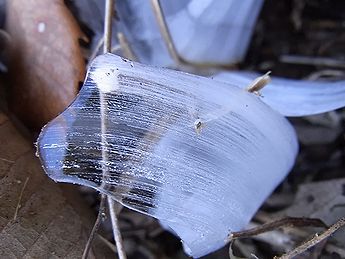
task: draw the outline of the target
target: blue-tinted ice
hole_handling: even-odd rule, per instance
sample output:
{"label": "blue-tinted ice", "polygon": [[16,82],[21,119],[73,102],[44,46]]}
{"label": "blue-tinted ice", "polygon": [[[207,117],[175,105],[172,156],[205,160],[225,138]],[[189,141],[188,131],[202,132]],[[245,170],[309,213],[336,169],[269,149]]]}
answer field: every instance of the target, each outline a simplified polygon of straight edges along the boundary
{"label": "blue-tinted ice", "polygon": [[[223,246],[229,233],[244,228],[266,198],[283,179],[293,165],[297,149],[297,143],[294,131],[286,119],[262,102],[259,97],[237,87],[210,79],[166,69],[160,69],[132,62],[110,54],[106,54],[95,59],[90,68],[82,90],[72,105],[43,129],[38,140],[38,152],[46,173],[55,181],[85,185],[107,194],[128,207],[157,218],[169,226],[181,237],[186,251],[194,257],[200,257]],[[106,99],[104,123],[107,129],[105,136],[105,147],[102,146],[100,91]],[[106,149],[108,157],[107,167],[109,171],[106,176],[102,174],[102,148]]]}

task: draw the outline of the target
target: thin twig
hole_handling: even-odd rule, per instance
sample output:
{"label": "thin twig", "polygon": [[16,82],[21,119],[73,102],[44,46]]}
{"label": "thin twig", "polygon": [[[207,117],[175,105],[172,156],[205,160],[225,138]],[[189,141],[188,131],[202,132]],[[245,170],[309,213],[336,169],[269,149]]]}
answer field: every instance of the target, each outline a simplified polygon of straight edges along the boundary
{"label": "thin twig", "polygon": [[205,68],[218,68],[229,69],[234,67],[234,65],[232,64],[205,63],[200,63],[187,60],[181,56],[178,52],[174,43],[163,12],[160,2],[160,0],[151,0],[151,4],[161,35],[170,55],[177,65],[184,66],[188,65],[189,66],[196,67],[200,69]]}
{"label": "thin twig", "polygon": [[106,195],[101,195],[101,200],[100,202],[98,214],[95,222],[90,234],[84,250],[82,257],[82,259],[87,259],[88,257],[89,252],[91,248],[92,244],[93,241],[97,232],[102,221],[102,219],[105,213],[105,207]]}
{"label": "thin twig", "polygon": [[163,12],[159,0],[151,0],[151,4],[154,12],[154,14],[157,20],[161,34],[171,56],[177,64],[181,63],[181,58],[178,53],[173,42],[172,38],[165,20]]}
{"label": "thin twig", "polygon": [[[255,240],[271,245],[270,246],[277,248],[279,250],[286,252],[292,250],[295,246],[296,245],[295,240],[295,236],[289,234],[279,229],[268,232],[264,233],[263,233],[259,235],[251,237],[254,241]],[[251,222],[249,226],[256,227],[260,226],[260,224],[252,223]],[[306,235],[302,236],[305,237]]]}
{"label": "thin twig", "polygon": [[[106,135],[107,131],[107,102],[106,97],[102,91],[99,92],[100,102],[101,128],[102,164],[102,175],[103,181],[102,186],[108,180],[109,174],[108,164],[107,139]],[[123,248],[123,244],[120,232],[119,230],[117,217],[114,208],[114,201],[110,197],[103,194],[101,201],[100,210],[103,210],[106,198],[108,203],[110,216],[112,224],[114,237],[118,253],[120,259],[126,259],[126,255]],[[112,21],[114,10],[115,0],[106,0],[105,7],[104,32],[104,36],[103,53],[107,53],[111,52],[111,43],[112,25]],[[102,215],[102,211],[100,211],[88,241],[87,246],[90,247],[95,234],[99,227],[99,222]],[[89,250],[89,248],[84,250],[83,258],[87,258]]]}
{"label": "thin twig", "polygon": [[103,235],[97,234],[97,238],[107,246],[112,252],[117,253],[117,249],[115,245],[107,239],[102,236]]}
{"label": "thin twig", "polygon": [[126,254],[124,249],[123,242],[120,231],[118,223],[118,221],[115,208],[115,201],[108,196],[107,200],[108,202],[110,218],[111,220],[113,232],[114,237],[119,258],[122,259],[127,259]]}
{"label": "thin twig", "polygon": [[114,10],[114,0],[107,0],[105,6],[105,14],[104,33],[104,39],[103,52],[106,53],[111,52],[111,39],[112,29],[112,21]]}
{"label": "thin twig", "polygon": [[304,243],[288,253],[280,257],[276,257],[276,259],[289,259],[294,257],[304,252],[310,248],[316,245],[325,239],[329,237],[335,232],[342,227],[345,226],[345,217],[344,217],[340,219],[326,230],[319,235],[317,234],[311,239],[308,241]]}
{"label": "thin twig", "polygon": [[320,227],[327,228],[327,225],[325,223],[318,219],[308,218],[302,218],[288,217],[279,220],[267,223],[264,224],[258,227],[242,231],[234,232],[229,235],[229,240],[231,240],[241,238],[245,238],[254,236],[270,231],[274,230],[281,227],[294,226],[300,226],[304,227],[307,226]]}
{"label": "thin twig", "polygon": [[26,187],[29,180],[29,177],[27,177],[22,188],[19,196],[18,201],[15,212],[13,219],[14,220],[16,220],[18,215],[19,210],[21,206],[21,201],[24,191],[24,190]]}
{"label": "thin twig", "polygon": [[[294,228],[288,233],[276,230],[262,234],[257,236],[253,236],[253,240],[254,239],[264,242],[272,246],[277,247],[281,250],[283,250],[286,252],[292,250],[296,245],[295,238],[302,239],[309,235],[310,233],[300,228]],[[332,244],[326,242],[325,250],[329,253],[336,253],[345,258],[345,249]],[[272,215],[265,213],[261,211],[255,215],[255,219],[263,224],[272,221]],[[258,227],[260,225],[256,223],[251,223],[252,228]]]}
{"label": "thin twig", "polygon": [[[108,154],[106,146],[107,142],[106,136],[107,130],[107,118],[106,114],[108,109],[107,108],[107,102],[105,98],[104,93],[100,90],[100,101],[101,123],[101,130],[102,154],[102,166],[103,178],[107,178],[109,171],[107,164],[108,164]],[[121,234],[119,229],[117,216],[115,210],[115,205],[113,200],[107,195],[107,199],[112,226],[114,238],[118,252],[119,259],[125,259],[127,258],[125,253],[123,244]],[[111,51],[111,41],[112,25],[112,21],[114,10],[114,0],[106,0],[105,13],[104,36],[104,45],[103,52],[107,53]]]}

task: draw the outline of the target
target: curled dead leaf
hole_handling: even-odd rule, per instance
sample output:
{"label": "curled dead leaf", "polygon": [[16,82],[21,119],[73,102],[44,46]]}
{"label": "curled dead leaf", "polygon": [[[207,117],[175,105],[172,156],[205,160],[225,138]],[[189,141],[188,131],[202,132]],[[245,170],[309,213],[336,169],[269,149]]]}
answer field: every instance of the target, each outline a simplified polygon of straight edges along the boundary
{"label": "curled dead leaf", "polygon": [[9,105],[11,110],[28,126],[33,129],[38,129],[65,109],[75,97],[78,91],[78,83],[84,79],[85,66],[78,40],[84,37],[77,23],[65,5],[63,0],[12,0],[7,2],[7,11],[6,28],[11,37],[11,41],[9,53],[9,76],[11,83],[9,94]]}

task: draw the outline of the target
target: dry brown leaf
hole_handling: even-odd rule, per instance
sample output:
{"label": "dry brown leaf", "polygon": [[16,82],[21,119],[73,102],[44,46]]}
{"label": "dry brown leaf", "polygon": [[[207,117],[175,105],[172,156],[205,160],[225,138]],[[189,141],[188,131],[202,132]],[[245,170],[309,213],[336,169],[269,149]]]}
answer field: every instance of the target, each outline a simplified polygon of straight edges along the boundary
{"label": "dry brown leaf", "polygon": [[[21,136],[4,114],[0,112],[0,258],[80,258],[93,224],[94,217],[73,192],[72,188],[66,187],[62,189],[45,175],[38,160],[35,156],[32,145]],[[103,246],[100,257],[97,251],[97,258],[106,258],[107,250]]]}
{"label": "dry brown leaf", "polygon": [[33,129],[38,129],[65,109],[75,97],[78,91],[78,83],[84,79],[85,65],[79,44],[79,39],[84,37],[75,20],[65,5],[63,0],[12,0],[7,2],[7,13],[6,28],[12,39],[10,49],[9,77],[11,82],[9,101],[10,109],[28,126]]}

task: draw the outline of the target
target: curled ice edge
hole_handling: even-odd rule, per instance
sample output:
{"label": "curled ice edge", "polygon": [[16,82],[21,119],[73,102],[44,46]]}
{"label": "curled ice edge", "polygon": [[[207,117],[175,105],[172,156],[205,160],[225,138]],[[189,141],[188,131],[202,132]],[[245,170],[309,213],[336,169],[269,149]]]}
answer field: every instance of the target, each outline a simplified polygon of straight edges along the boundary
{"label": "curled ice edge", "polygon": [[[307,116],[331,111],[345,106],[345,80],[331,82],[321,81],[296,80],[277,77],[272,77],[272,81],[264,88],[260,91],[261,95],[260,99],[273,109],[285,116],[292,117]],[[238,72],[222,72],[212,76],[212,79],[236,85],[242,88],[246,87],[250,82],[260,75],[255,73],[236,71]]]}

